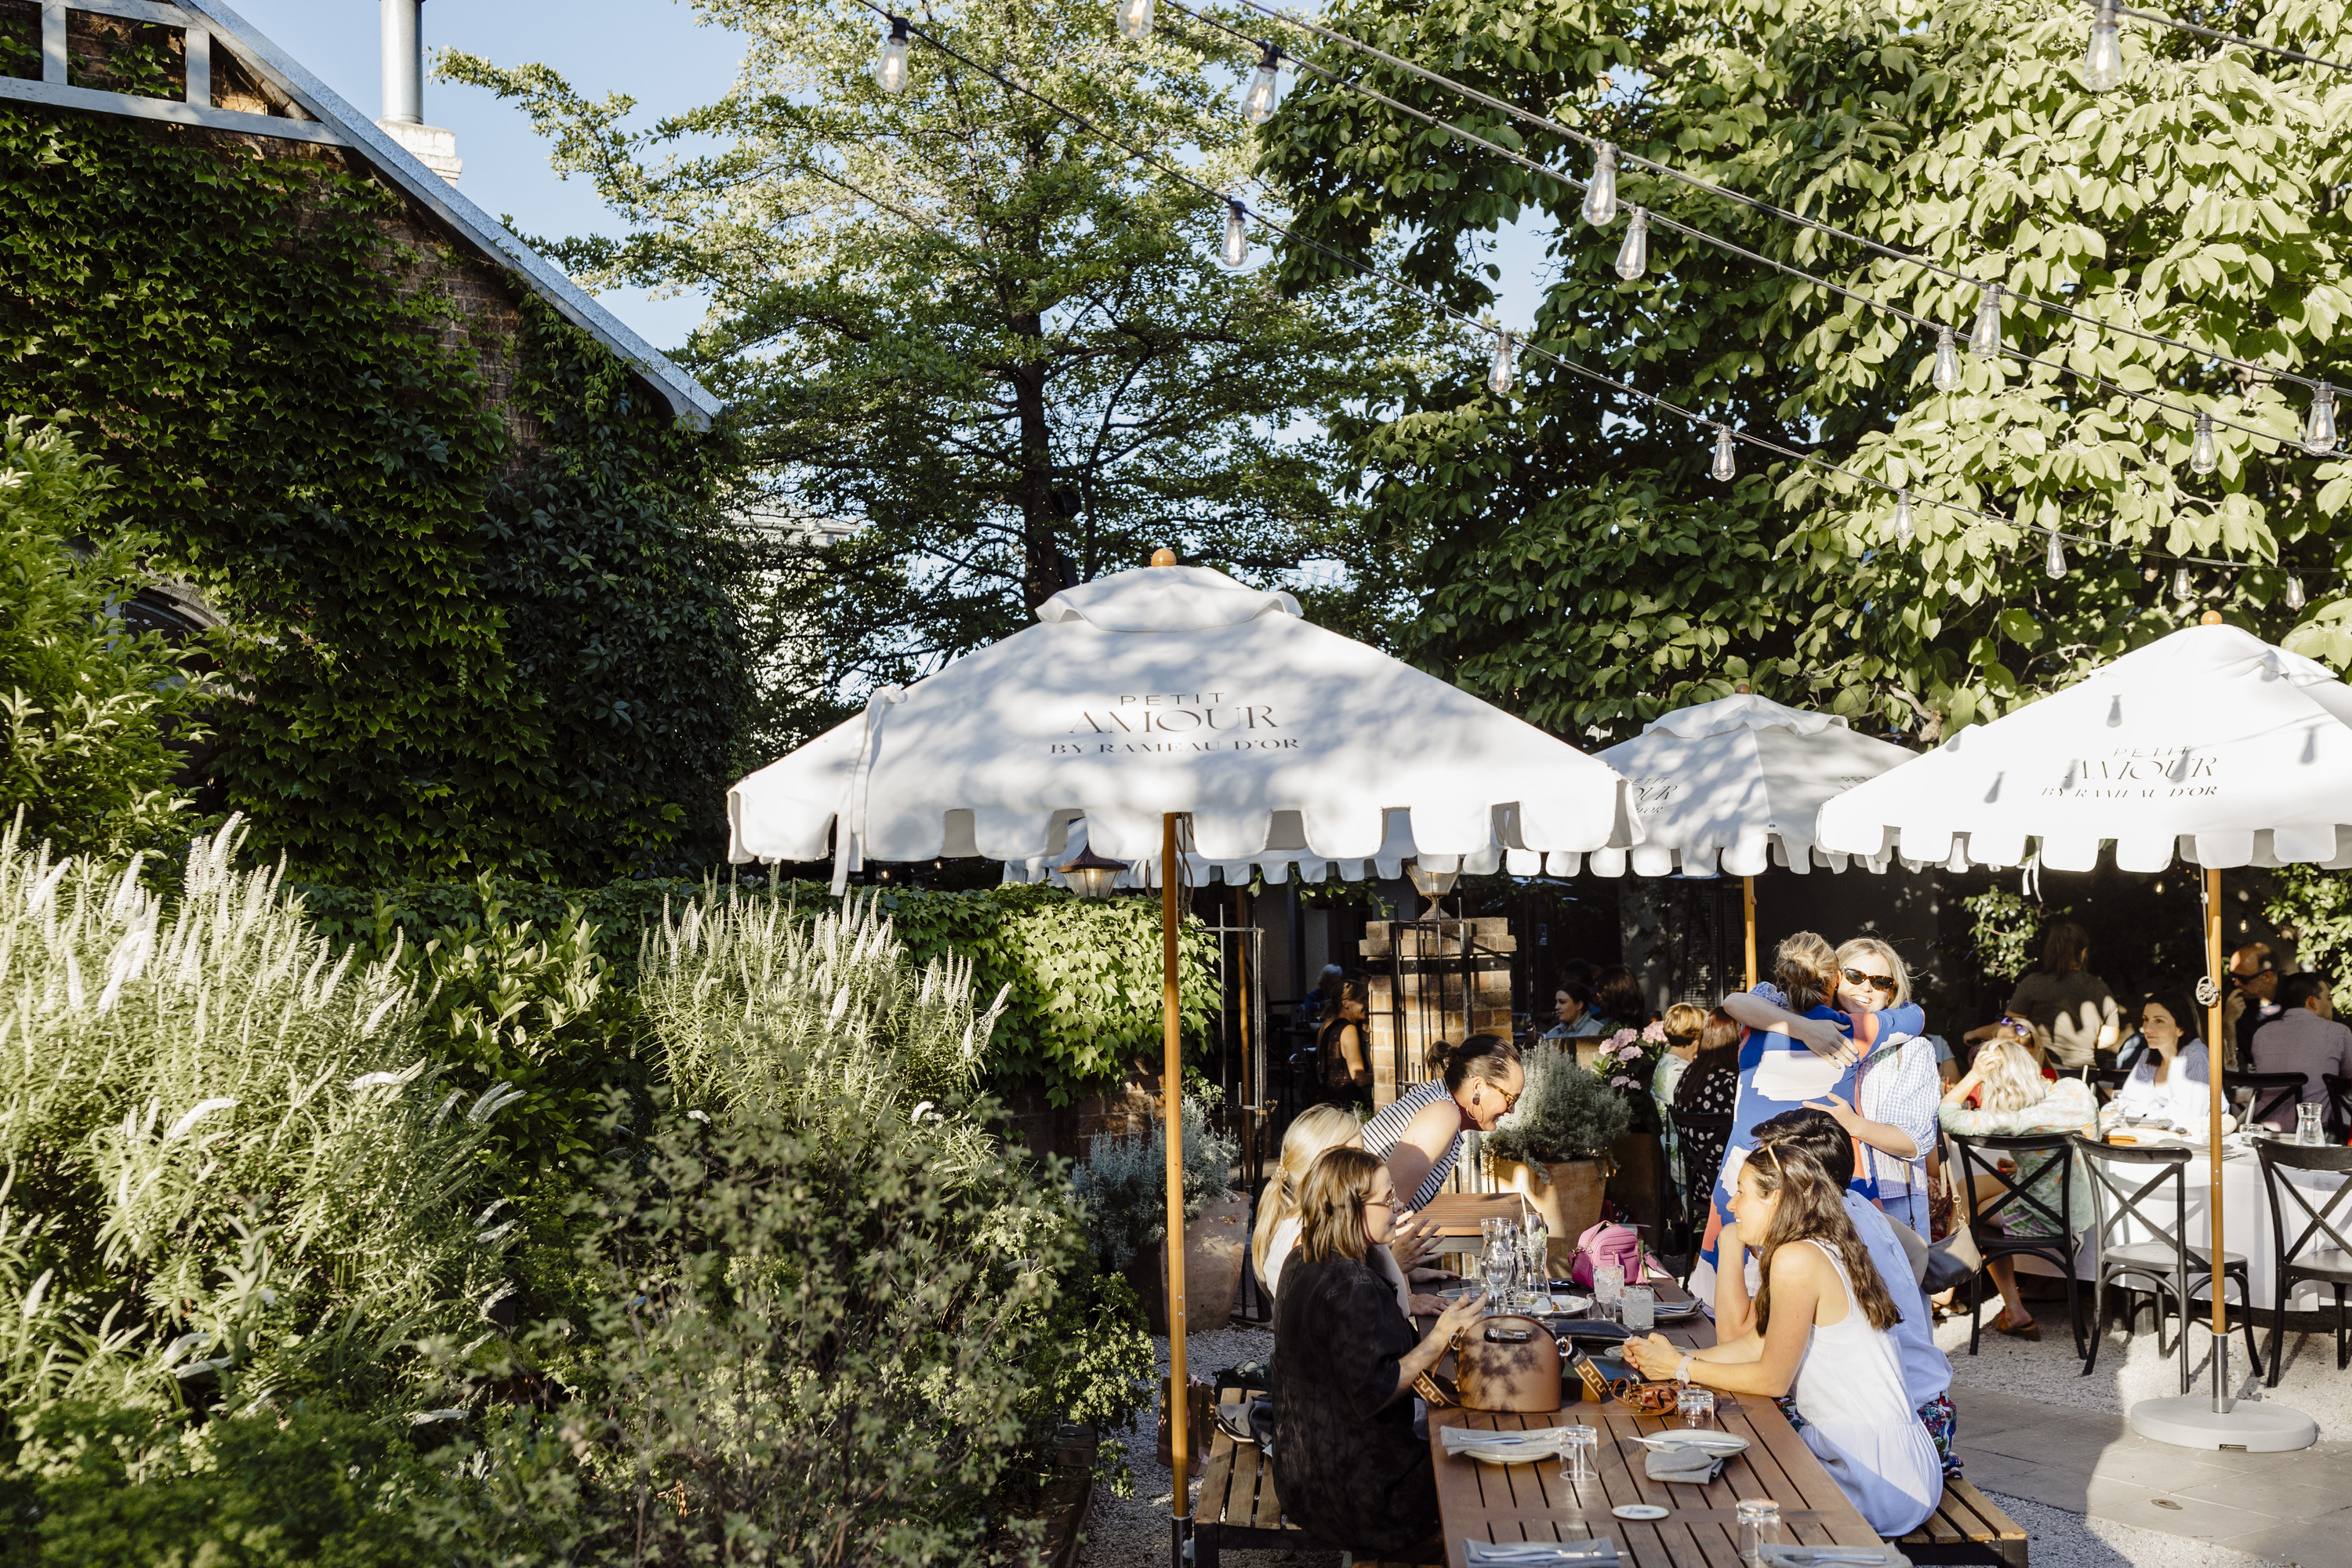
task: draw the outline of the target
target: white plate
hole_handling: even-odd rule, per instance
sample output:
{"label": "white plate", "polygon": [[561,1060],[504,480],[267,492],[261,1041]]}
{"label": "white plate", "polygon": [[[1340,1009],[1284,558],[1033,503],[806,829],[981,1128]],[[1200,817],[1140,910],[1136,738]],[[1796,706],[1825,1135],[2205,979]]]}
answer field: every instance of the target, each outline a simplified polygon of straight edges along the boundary
{"label": "white plate", "polygon": [[1501,1465],[1534,1463],[1559,1457],[1557,1448],[1551,1445],[1511,1444],[1496,1447],[1475,1446],[1454,1450],[1450,1457],[1466,1457],[1491,1464]]}
{"label": "white plate", "polygon": [[1749,1445],[1748,1438],[1734,1433],[1690,1428],[1685,1428],[1640,1436],[1635,1439],[1654,1449],[1696,1448],[1709,1454],[1726,1456],[1744,1451]]}
{"label": "white plate", "polygon": [[1613,1515],[1622,1519],[1644,1521],[1661,1520],[1668,1517],[1670,1510],[1663,1507],[1643,1504],[1618,1505],[1611,1510]]}
{"label": "white plate", "polygon": [[1700,1310],[1700,1304],[1695,1298],[1682,1302],[1657,1302],[1654,1309],[1654,1318],[1661,1321],[1676,1321],[1696,1315]]}

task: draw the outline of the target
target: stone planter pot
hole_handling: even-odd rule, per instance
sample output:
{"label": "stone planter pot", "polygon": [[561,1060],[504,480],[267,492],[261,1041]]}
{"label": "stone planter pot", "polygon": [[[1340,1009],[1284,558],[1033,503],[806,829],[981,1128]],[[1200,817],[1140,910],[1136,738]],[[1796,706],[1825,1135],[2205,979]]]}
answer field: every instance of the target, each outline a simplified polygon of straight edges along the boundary
{"label": "stone planter pot", "polygon": [[1488,1163],[1498,1187],[1524,1194],[1542,1216],[1549,1235],[1549,1267],[1553,1277],[1564,1279],[1580,1237],[1600,1220],[1605,1186],[1602,1163],[1595,1159],[1541,1165],[1493,1157]]}
{"label": "stone planter pot", "polygon": [[[1237,1298],[1243,1269],[1246,1267],[1250,1205],[1246,1195],[1237,1195],[1212,1205],[1186,1227],[1184,1241],[1186,1324],[1188,1334],[1226,1329]],[[1169,1331],[1165,1296],[1166,1256],[1164,1241],[1129,1268],[1129,1277],[1145,1310],[1153,1334],[1165,1335]]]}

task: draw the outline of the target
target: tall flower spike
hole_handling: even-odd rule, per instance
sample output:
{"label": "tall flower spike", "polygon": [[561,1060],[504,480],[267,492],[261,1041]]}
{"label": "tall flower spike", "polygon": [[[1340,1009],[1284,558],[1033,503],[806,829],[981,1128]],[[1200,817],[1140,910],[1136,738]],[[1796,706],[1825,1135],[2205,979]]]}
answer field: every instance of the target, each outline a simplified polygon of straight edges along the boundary
{"label": "tall flower spike", "polygon": [[1932,375],[1932,383],[1937,391],[1948,394],[1959,387],[1961,377],[1960,366],[1954,331],[1948,326],[1938,328]]}
{"label": "tall flower spike", "polygon": [[1894,527],[1896,540],[1908,543],[1915,536],[1914,505],[1910,492],[1906,489],[1899,491],[1894,517]]}
{"label": "tall flower spike", "polygon": [[1591,180],[1588,186],[1582,208],[1582,216],[1587,223],[1597,227],[1606,226],[1616,218],[1618,208],[1617,185],[1617,151],[1613,143],[1603,143],[1599,150]]}
{"label": "tall flower spike", "polygon": [[1244,98],[1243,107],[1245,117],[1251,124],[1263,124],[1275,111],[1277,97],[1280,52],[1271,42],[1263,45],[1263,56]]}
{"label": "tall flower spike", "polygon": [[2192,471],[2200,476],[2212,474],[2218,466],[2218,451],[2211,414],[2200,412],[2196,418],[2190,461]]}
{"label": "tall flower spike", "polygon": [[2306,596],[2298,574],[2288,575],[2284,595],[2284,601],[2287,609],[2293,612],[2299,612],[2305,605]]}
{"label": "tall flower spike", "polygon": [[2124,75],[2120,49],[2120,19],[2116,0],[2095,0],[2095,14],[2083,69],[2083,85],[2095,94],[2111,90],[2120,85]]}
{"label": "tall flower spike", "polygon": [[1970,352],[1979,357],[1990,360],[2000,357],[2002,348],[2000,297],[2003,289],[1998,285],[1990,285],[1984,289],[1969,344]]}
{"label": "tall flower spike", "polygon": [[1228,269],[1238,270],[1247,264],[1249,254],[1249,244],[1246,212],[1239,199],[1228,198],[1228,208],[1220,251],[1220,259]]}
{"label": "tall flower spike", "polygon": [[2053,531],[2050,536],[2045,563],[2045,574],[2053,580],[2062,579],[2067,574],[2067,563],[2060,535]]}
{"label": "tall flower spike", "polygon": [[1513,384],[1513,358],[1515,341],[1512,333],[1507,331],[1497,334],[1486,384],[1491,392],[1499,396],[1508,393]]}
{"label": "tall flower spike", "polygon": [[1152,36],[1154,0],[1115,0],[1113,8],[1116,26],[1121,37],[1129,41],[1143,41]]}
{"label": "tall flower spike", "polygon": [[1628,230],[1615,262],[1615,270],[1621,279],[1629,281],[1641,278],[1646,270],[1648,256],[1648,230],[1646,215],[1642,207],[1632,206]]}
{"label": "tall flower spike", "polygon": [[2314,456],[2326,456],[2336,448],[2337,437],[2335,407],[2335,389],[2323,383],[2315,392],[2307,417],[2302,443],[2306,452]]}
{"label": "tall flower spike", "polygon": [[877,68],[877,82],[882,91],[894,94],[903,91],[908,83],[909,46],[908,23],[905,17],[891,16],[891,31],[883,44]]}
{"label": "tall flower spike", "polygon": [[1711,477],[1717,481],[1727,482],[1736,475],[1736,465],[1733,435],[1727,427],[1718,427],[1710,470]]}

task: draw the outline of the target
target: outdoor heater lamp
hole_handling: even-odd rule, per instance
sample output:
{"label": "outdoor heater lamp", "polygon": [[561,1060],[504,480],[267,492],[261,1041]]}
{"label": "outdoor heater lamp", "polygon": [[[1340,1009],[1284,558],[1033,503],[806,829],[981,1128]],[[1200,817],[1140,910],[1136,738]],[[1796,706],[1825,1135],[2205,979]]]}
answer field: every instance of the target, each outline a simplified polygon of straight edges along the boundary
{"label": "outdoor heater lamp", "polygon": [[1090,900],[1102,900],[1111,895],[1117,878],[1128,868],[1124,863],[1096,855],[1089,847],[1076,858],[1055,868],[1067,879],[1072,889],[1082,897]]}

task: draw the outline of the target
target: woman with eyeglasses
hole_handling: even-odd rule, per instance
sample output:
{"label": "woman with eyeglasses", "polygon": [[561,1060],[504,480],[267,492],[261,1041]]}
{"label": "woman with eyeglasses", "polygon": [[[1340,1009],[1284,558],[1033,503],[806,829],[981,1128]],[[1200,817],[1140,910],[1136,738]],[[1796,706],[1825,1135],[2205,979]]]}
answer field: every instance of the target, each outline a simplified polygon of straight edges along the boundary
{"label": "woman with eyeglasses", "polygon": [[1450,1048],[1441,1042],[1431,1053],[1431,1066],[1438,1076],[1409,1089],[1364,1126],[1363,1148],[1386,1161],[1399,1192],[1411,1194],[1406,1206],[1418,1213],[1439,1193],[1460,1153],[1464,1133],[1488,1131],[1514,1106],[1526,1080],[1518,1052],[1510,1041],[1494,1034],[1478,1034]]}
{"label": "woman with eyeglasses", "polygon": [[[1832,1092],[1810,1107],[1829,1113],[1864,1149],[1854,1177],[1854,1188],[1884,1212],[1926,1238],[1930,1229],[1926,1161],[1934,1142],[1943,1089],[1933,1042],[1921,1034],[1886,1031],[1858,1065],[1853,1103]],[[1891,945],[1874,937],[1852,938],[1837,949],[1839,973],[1835,1005],[1848,1016],[1884,1012],[1910,1004],[1907,970]]]}
{"label": "woman with eyeglasses", "polygon": [[1413,1382],[1436,1366],[1455,1333],[1483,1318],[1484,1299],[1474,1290],[1447,1307],[1426,1335],[1416,1335],[1388,1281],[1367,1259],[1391,1238],[1400,1190],[1383,1163],[1367,1152],[1341,1146],[1318,1155],[1300,1185],[1301,1236],[1276,1299],[1272,1382],[1275,1427],[1274,1474],[1285,1513],[1318,1541],[1364,1558],[1403,1556],[1433,1541],[1440,1521],[1430,1444],[1414,1434]]}

